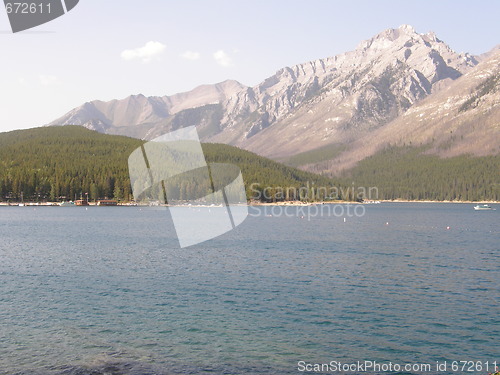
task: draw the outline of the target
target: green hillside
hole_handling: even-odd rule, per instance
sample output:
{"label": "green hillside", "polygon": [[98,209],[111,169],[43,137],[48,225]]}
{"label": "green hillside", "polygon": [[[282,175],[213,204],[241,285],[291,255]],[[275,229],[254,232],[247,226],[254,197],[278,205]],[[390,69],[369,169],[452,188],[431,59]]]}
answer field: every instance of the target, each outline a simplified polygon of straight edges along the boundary
{"label": "green hillside", "polygon": [[378,188],[379,194],[379,199],[432,200],[458,200],[465,201],[500,200],[500,155],[480,157],[465,155],[448,158],[441,158],[437,156],[425,154],[427,147],[390,147],[360,162],[357,166],[342,175],[345,185],[353,182],[357,186],[374,186]]}
{"label": "green hillside", "polygon": [[[91,131],[79,126],[39,128],[9,132],[0,134],[0,201],[19,201],[22,195],[25,201],[50,201],[78,199],[87,192],[91,200],[102,198],[112,198],[125,201],[132,199],[127,163],[129,154],[143,143],[143,141],[122,136],[106,135]],[[243,150],[231,146],[219,144],[202,144],[208,162],[229,163],[238,165],[241,169],[247,190],[247,197],[267,200],[260,192],[267,187],[293,187],[297,189],[301,187],[324,186],[330,187],[334,185],[331,179],[295,169]],[[300,199],[292,194],[288,199]],[[274,194],[272,189],[267,189],[268,193]]]}
{"label": "green hillside", "polygon": [[289,166],[296,167],[296,168],[310,164],[321,163],[319,162],[330,160],[335,158],[348,148],[344,145],[340,144],[330,144],[315,149],[297,154],[287,158],[284,158],[280,161]]}

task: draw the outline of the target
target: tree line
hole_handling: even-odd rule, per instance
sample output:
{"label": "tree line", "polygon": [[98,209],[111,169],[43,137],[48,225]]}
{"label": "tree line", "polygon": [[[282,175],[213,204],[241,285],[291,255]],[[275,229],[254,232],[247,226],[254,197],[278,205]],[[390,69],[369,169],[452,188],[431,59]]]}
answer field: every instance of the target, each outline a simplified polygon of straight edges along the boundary
{"label": "tree line", "polygon": [[[296,169],[232,146],[220,144],[202,144],[207,162],[235,164],[241,169],[247,199],[268,202],[288,200],[312,201],[341,199],[346,200],[357,200],[364,197],[358,193],[375,186],[379,196],[365,197],[370,199],[445,200],[500,200],[500,155],[479,157],[465,155],[443,159],[437,156],[425,154],[425,148],[408,146],[400,147],[392,146],[360,162],[357,166],[334,179]],[[112,199],[130,202],[133,198],[128,169],[128,157],[136,148],[141,146],[145,141],[121,136],[105,135],[77,126],[39,128],[9,132],[0,134],[0,202],[18,202],[22,199],[35,202],[73,200],[87,197],[91,200]],[[177,184],[167,185],[169,198],[180,200],[209,195],[213,186],[193,175],[184,175]],[[236,176],[229,174],[221,179],[227,183]]]}
{"label": "tree line", "polygon": [[345,184],[352,183],[361,186],[374,186],[378,188],[379,194],[379,199],[390,200],[396,199],[413,200],[437,200],[482,201],[487,200],[500,201],[500,155],[478,157],[469,155],[463,155],[447,158],[441,158],[435,155],[425,154],[426,147],[392,146],[358,163],[356,167],[343,173],[343,180]]}
{"label": "tree line", "polygon": [[[144,141],[121,136],[106,135],[91,131],[79,126],[64,126],[39,128],[16,131],[0,134],[0,201],[18,202],[22,199],[35,202],[73,200],[88,196],[89,200],[114,199],[121,201],[133,201],[128,168],[128,157],[138,147],[142,145]],[[314,185],[334,186],[334,181],[328,178],[295,169],[243,150],[231,146],[219,144],[202,144],[207,163],[224,163],[235,164],[241,169],[248,199],[257,199],[265,201],[274,201],[288,199],[304,199],[304,195],[283,197],[277,194],[272,196],[256,194],[254,190],[279,187],[290,187],[299,188]],[[191,178],[187,178],[168,192],[173,199],[182,199],[186,197],[203,196],[210,192],[211,186]]]}

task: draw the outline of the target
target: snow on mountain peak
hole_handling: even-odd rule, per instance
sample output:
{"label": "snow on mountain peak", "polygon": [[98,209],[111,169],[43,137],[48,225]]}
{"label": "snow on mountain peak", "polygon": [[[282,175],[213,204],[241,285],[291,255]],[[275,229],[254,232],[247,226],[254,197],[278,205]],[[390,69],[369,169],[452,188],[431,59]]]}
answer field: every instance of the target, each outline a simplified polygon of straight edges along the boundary
{"label": "snow on mountain peak", "polygon": [[387,29],[383,31],[371,38],[362,42],[358,45],[357,50],[361,50],[365,51],[369,49],[373,51],[379,51],[384,50],[393,46],[395,42],[399,41],[398,45],[399,44],[405,44],[408,40],[415,39],[419,34],[415,31],[413,27],[409,25],[403,25],[396,29]]}
{"label": "snow on mountain peak", "polygon": [[398,29],[405,32],[412,33],[416,33],[414,28],[410,25],[406,24],[402,24]]}

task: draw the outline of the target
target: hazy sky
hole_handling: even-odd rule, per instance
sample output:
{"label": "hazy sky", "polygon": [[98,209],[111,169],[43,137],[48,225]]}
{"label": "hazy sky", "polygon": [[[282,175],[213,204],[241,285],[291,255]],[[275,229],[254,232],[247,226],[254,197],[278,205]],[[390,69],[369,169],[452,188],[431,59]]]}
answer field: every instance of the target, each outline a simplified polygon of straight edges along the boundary
{"label": "hazy sky", "polygon": [[371,0],[366,1],[290,0],[241,1],[139,0],[80,0],[79,4],[66,15],[29,31],[12,35],[5,10],[0,8],[0,131],[40,126],[62,115],[74,107],[94,99],[107,100],[126,97],[131,94],[166,95],[189,90],[201,84],[233,79],[247,85],[255,85],[282,67],[330,56],[354,49],[359,43],[385,29],[410,24],[420,33],[433,31],[457,52],[483,53],[500,43],[500,1],[461,1],[423,0],[410,2]]}

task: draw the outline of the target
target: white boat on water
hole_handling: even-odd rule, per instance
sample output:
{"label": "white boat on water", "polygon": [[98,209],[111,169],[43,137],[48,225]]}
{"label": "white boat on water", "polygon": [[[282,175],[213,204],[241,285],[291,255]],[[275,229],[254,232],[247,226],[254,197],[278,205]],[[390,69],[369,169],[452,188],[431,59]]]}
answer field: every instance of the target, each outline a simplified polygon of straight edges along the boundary
{"label": "white boat on water", "polygon": [[481,205],[476,205],[474,208],[474,210],[496,210],[487,204],[483,204]]}
{"label": "white boat on water", "polygon": [[70,201],[64,201],[60,203],[59,202],[59,206],[64,207],[74,207],[76,206],[74,202]]}

